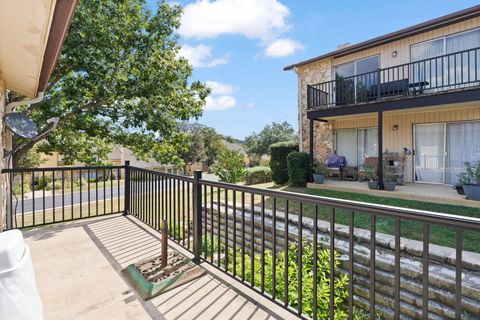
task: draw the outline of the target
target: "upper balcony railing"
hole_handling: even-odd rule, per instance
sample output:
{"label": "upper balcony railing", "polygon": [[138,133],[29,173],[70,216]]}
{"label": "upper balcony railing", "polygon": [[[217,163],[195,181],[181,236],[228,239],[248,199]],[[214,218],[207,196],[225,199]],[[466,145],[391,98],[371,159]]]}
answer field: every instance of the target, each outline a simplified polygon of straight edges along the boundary
{"label": "upper balcony railing", "polygon": [[410,96],[437,93],[449,90],[472,87],[480,85],[480,48],[475,48],[432,58],[421,60],[357,75],[349,77],[342,77],[337,75],[335,80],[307,86],[307,100],[308,108],[326,108],[367,103],[406,96]]}

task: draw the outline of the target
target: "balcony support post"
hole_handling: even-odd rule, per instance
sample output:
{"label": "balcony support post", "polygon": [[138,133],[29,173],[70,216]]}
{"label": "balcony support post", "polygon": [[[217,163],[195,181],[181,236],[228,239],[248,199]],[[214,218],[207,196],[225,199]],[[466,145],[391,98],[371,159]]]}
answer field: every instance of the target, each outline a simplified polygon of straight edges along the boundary
{"label": "balcony support post", "polygon": [[309,175],[309,182],[313,182],[313,177],[314,157],[314,131],[314,119],[310,119],[309,124],[309,156],[310,154],[309,161],[309,168],[310,166]]}
{"label": "balcony support post", "polygon": [[193,193],[193,249],[194,257],[193,262],[200,263],[201,256],[202,250],[202,186],[200,181],[202,178],[202,170],[194,170]]}
{"label": "balcony support post", "polygon": [[383,111],[379,111],[378,114],[378,158],[377,173],[378,177],[379,187],[380,190],[384,190],[383,179],[384,174],[383,169]]}

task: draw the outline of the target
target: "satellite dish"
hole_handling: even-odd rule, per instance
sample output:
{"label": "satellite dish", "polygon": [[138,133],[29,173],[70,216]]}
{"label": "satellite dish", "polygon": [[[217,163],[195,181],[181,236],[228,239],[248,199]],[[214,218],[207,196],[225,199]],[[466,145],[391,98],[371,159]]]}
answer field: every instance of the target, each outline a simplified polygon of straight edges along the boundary
{"label": "satellite dish", "polygon": [[7,127],[13,132],[17,135],[24,138],[32,139],[38,136],[38,127],[36,123],[32,120],[28,118],[26,114],[21,112],[13,112],[9,113],[5,116],[5,122]]}

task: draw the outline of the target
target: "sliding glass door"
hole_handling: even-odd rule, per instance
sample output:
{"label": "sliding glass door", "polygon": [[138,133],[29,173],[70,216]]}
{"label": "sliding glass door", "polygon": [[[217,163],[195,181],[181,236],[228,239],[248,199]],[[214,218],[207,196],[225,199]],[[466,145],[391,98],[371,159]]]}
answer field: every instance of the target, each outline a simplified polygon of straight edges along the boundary
{"label": "sliding glass door", "polygon": [[364,128],[362,129],[340,129],[335,131],[335,146],[336,154],[340,156],[344,156],[348,166],[361,166],[364,162],[365,158],[378,156],[378,128]]}
{"label": "sliding glass door", "polygon": [[371,88],[377,84],[377,73],[371,73],[379,69],[379,56],[373,56],[336,66],[334,70],[335,76],[335,97],[337,105],[357,102],[365,102],[369,95],[368,93]]}
{"label": "sliding glass door", "polygon": [[471,122],[445,123],[435,124],[420,124],[414,126],[415,160],[415,181],[420,182],[448,184],[455,184],[458,180],[458,174],[463,171],[465,162],[471,162],[480,160],[480,121],[473,121]]}
{"label": "sliding glass door", "polygon": [[444,183],[445,161],[445,124],[423,124],[414,126],[415,152],[415,181],[421,182],[438,183]]}
{"label": "sliding glass door", "polygon": [[447,170],[445,183],[454,184],[458,181],[458,174],[463,171],[465,162],[472,162],[480,160],[480,121],[475,122],[453,123],[447,125],[447,155],[446,160],[448,172]]}

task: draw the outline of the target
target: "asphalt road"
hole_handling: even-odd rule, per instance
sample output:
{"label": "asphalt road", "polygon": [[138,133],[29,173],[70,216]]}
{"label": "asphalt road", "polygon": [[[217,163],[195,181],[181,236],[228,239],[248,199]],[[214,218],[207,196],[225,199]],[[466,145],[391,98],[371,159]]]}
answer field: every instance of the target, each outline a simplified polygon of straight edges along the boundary
{"label": "asphalt road", "polygon": [[[124,198],[124,186],[114,186],[111,189],[107,182],[106,188],[92,189],[90,191],[86,190],[71,193],[69,192],[65,192],[62,198],[61,190],[55,190],[55,197],[52,195],[43,197],[41,190],[35,192],[35,198],[23,199],[23,212],[26,213],[36,212],[55,208],[62,208],[62,203],[66,207],[82,203],[84,204],[88,203],[88,196],[90,192],[90,203],[94,205],[96,200],[100,201],[107,200],[107,208],[110,204],[109,200],[113,198],[113,201],[117,201],[118,198]],[[15,196],[12,200],[12,205],[15,211],[15,204],[16,206],[16,215],[22,215],[22,198],[17,196],[19,201],[16,201]],[[203,178],[206,180],[218,180],[217,176],[210,174],[205,174]],[[172,189],[176,189],[177,185],[172,183]],[[165,190],[168,190],[169,186],[165,184]],[[137,186],[141,187],[137,182]],[[144,190],[148,190],[148,188],[144,188]]]}

